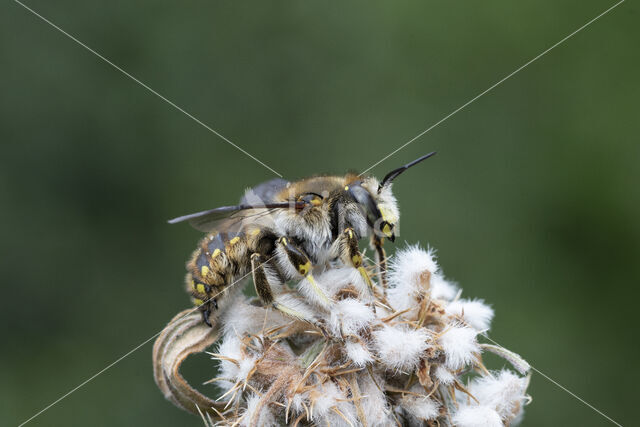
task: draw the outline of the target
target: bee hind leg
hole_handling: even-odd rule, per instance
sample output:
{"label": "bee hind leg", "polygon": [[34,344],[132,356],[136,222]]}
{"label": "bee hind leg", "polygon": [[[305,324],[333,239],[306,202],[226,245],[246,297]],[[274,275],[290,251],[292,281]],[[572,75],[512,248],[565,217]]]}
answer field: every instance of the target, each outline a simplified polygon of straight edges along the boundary
{"label": "bee hind leg", "polygon": [[213,287],[209,285],[201,283],[190,278],[191,284],[191,288],[190,293],[192,297],[192,301],[195,306],[201,313],[203,318],[203,322],[210,327],[213,327],[211,320],[211,315],[218,307],[217,300],[213,292]]}
{"label": "bee hind leg", "polygon": [[253,279],[255,288],[257,294],[263,302],[265,306],[270,306],[277,310],[281,313],[289,317],[307,322],[313,325],[319,329],[325,337],[329,336],[325,327],[315,317],[312,312],[307,309],[301,304],[296,304],[292,301],[285,304],[284,300],[277,301],[272,292],[271,285],[267,273],[267,260],[260,254],[254,253],[251,257]]}

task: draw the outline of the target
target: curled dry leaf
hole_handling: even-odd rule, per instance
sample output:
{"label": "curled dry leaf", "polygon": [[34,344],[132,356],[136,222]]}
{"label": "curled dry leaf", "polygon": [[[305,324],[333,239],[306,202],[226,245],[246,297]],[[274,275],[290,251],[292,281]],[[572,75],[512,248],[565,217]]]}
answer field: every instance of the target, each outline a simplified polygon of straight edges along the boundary
{"label": "curled dry leaf", "polygon": [[222,410],[225,404],[213,401],[189,385],[179,371],[182,363],[190,354],[202,352],[218,339],[219,331],[216,324],[212,329],[204,324],[200,312],[191,310],[185,310],[176,315],[167,325],[156,340],[153,347],[153,362],[154,378],[156,383],[166,398],[179,407],[194,414],[198,414],[198,407],[203,411],[207,412],[213,417],[218,415],[211,409]]}

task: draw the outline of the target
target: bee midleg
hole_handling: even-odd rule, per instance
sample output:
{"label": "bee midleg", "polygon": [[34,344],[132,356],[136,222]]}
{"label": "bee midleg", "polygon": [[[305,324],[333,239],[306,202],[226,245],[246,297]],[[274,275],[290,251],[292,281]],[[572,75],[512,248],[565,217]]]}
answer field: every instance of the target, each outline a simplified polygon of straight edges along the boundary
{"label": "bee midleg", "polygon": [[386,253],[383,247],[383,238],[378,236],[374,233],[372,233],[371,244],[375,250],[376,254],[376,261],[378,274],[380,283],[382,286],[384,294],[386,297],[387,283],[387,279],[386,275],[387,267],[387,262]]}
{"label": "bee midleg", "polygon": [[358,242],[358,238],[355,232],[352,228],[347,228],[342,232],[340,246],[341,252],[340,256],[345,263],[350,264],[359,271],[361,275],[369,287],[372,292],[373,290],[373,284],[363,264],[363,257],[359,250]]}
{"label": "bee midleg", "polygon": [[[265,306],[270,306],[289,317],[307,322],[319,328],[324,335],[328,336],[326,329],[314,316],[312,312],[307,310],[301,305],[294,308],[292,305],[283,303],[283,301],[279,300],[273,295],[272,286],[277,284],[281,284],[279,278],[281,273],[277,272],[274,275],[270,270],[274,268],[269,262],[271,260],[258,253],[253,253],[251,259],[253,278],[256,292],[263,302]],[[279,283],[272,283],[275,281]]]}
{"label": "bee midleg", "polygon": [[312,273],[313,267],[309,258],[304,251],[292,242],[286,237],[281,237],[278,241],[276,251],[280,265],[288,276],[292,278],[305,278],[310,284],[313,291],[317,296],[322,304],[326,307],[331,305],[331,300],[327,297],[322,289],[318,285]]}

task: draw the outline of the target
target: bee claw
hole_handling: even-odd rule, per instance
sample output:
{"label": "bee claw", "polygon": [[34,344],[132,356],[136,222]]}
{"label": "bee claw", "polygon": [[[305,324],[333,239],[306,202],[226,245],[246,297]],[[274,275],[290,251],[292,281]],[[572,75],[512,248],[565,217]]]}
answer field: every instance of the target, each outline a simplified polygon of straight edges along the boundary
{"label": "bee claw", "polygon": [[205,309],[207,310],[202,311],[203,319],[204,323],[211,328],[213,327],[211,323],[209,318],[211,314],[211,310],[209,309]]}

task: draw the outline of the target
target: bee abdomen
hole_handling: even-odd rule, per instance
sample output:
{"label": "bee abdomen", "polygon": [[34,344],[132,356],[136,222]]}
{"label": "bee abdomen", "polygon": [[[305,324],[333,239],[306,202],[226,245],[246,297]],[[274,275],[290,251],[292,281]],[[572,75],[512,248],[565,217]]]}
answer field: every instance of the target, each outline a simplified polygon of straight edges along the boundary
{"label": "bee abdomen", "polygon": [[248,271],[250,256],[246,234],[242,232],[236,233],[224,232],[208,235],[203,239],[187,265],[188,273],[186,279],[188,292],[192,295],[195,304],[199,305],[220,293],[228,286],[232,284]]}

